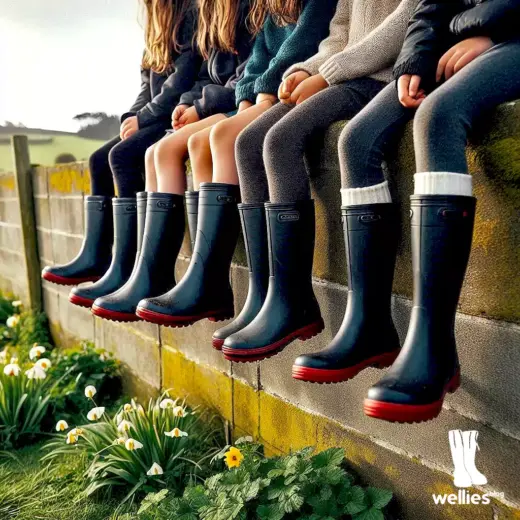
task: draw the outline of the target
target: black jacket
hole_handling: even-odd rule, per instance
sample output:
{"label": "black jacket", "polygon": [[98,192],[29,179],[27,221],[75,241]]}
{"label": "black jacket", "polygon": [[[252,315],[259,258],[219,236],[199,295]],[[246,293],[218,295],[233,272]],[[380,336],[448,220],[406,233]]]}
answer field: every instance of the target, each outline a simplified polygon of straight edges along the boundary
{"label": "black jacket", "polygon": [[418,5],[410,21],[403,48],[394,68],[394,76],[397,80],[402,74],[416,74],[422,77],[424,88],[431,89],[435,84],[435,75],[439,58],[454,44],[464,39],[475,36],[488,36],[496,43],[520,37],[520,0],[420,0]]}
{"label": "black jacket", "polygon": [[180,51],[173,56],[174,64],[174,70],[170,75],[156,73],[152,71],[143,69],[141,73],[141,90],[131,109],[121,117],[121,122],[131,116],[137,116],[140,129],[159,121],[170,122],[174,107],[178,104],[181,94],[193,87],[203,61],[199,54],[194,48],[193,43],[197,22],[197,10],[194,6],[187,14],[181,26],[179,40],[181,47]]}
{"label": "black jacket", "polygon": [[244,71],[246,62],[250,54],[254,39],[248,30],[246,21],[250,8],[250,0],[241,0],[240,10],[237,22],[236,44],[237,54],[227,53],[215,50],[210,52],[210,56],[202,65],[198,79],[192,89],[181,96],[179,104],[195,106],[198,116],[202,119],[218,113],[228,113],[236,108],[235,94],[234,90],[237,83]]}

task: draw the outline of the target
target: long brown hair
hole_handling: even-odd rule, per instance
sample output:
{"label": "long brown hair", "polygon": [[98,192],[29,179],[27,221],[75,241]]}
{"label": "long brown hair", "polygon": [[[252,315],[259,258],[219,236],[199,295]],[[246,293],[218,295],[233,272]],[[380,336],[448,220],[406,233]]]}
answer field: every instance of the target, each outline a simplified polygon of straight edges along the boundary
{"label": "long brown hair", "polygon": [[236,52],[236,28],[238,21],[241,0],[199,0],[198,32],[197,33],[197,46],[203,57],[207,59],[212,48],[225,52]]}
{"label": "long brown hair", "polygon": [[179,41],[179,30],[187,11],[188,11],[193,0],[143,0],[145,20],[145,50],[142,62],[142,67],[146,69],[150,69],[158,73],[169,72],[172,68],[172,52],[179,52],[181,45]]}
{"label": "long brown hair", "polygon": [[272,16],[275,23],[279,26],[283,26],[296,23],[301,13],[303,0],[255,0],[254,5],[251,11],[248,19],[250,31],[254,34],[258,34],[262,28],[268,15]]}

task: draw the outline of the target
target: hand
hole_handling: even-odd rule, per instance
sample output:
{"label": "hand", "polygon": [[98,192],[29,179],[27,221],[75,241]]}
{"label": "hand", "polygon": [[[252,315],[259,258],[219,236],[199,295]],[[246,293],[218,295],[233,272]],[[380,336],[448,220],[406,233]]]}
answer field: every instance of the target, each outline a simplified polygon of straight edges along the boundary
{"label": "hand", "polygon": [[281,84],[278,91],[278,98],[284,103],[289,103],[290,98],[292,93],[297,86],[305,80],[311,77],[310,74],[304,71],[299,71],[289,75]]}
{"label": "hand", "polygon": [[179,129],[185,126],[200,120],[200,118],[195,107],[193,106],[186,109],[183,113],[178,120],[177,126],[178,127],[174,129]]}
{"label": "hand", "polygon": [[264,93],[260,93],[259,95],[258,93],[256,100],[256,104],[267,102],[273,105],[277,102],[277,98],[275,95]]}
{"label": "hand", "polygon": [[302,102],[328,87],[329,85],[321,74],[316,75],[312,76],[302,82],[293,92],[290,98],[290,102],[297,105],[301,104]]}
{"label": "hand", "polygon": [[120,138],[123,140],[131,136],[136,133],[139,129],[138,119],[137,116],[131,116],[124,120],[120,128]]}
{"label": "hand", "polygon": [[444,75],[446,80],[450,79],[452,76],[494,45],[493,41],[489,37],[483,36],[479,36],[466,39],[458,43],[448,50],[441,58],[438,65],[436,77],[438,83]]}
{"label": "hand", "polygon": [[253,106],[253,103],[248,100],[244,100],[240,102],[238,109],[238,113],[239,113]]}
{"label": "hand", "polygon": [[398,81],[398,94],[399,100],[403,106],[412,109],[418,108],[426,96],[424,90],[420,89],[421,77],[417,75],[402,75]]}
{"label": "hand", "polygon": [[189,107],[190,109],[189,105],[177,105],[172,114],[172,127],[176,130],[180,128],[179,125],[179,120],[180,118]]}

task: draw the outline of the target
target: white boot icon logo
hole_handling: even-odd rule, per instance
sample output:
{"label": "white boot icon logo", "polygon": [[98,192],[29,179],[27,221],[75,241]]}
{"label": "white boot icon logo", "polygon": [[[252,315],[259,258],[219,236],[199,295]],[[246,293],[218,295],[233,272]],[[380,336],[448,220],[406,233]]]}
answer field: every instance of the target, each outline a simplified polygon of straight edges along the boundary
{"label": "white boot icon logo", "polygon": [[449,439],[452,457],[454,465],[454,470],[453,474],[455,487],[466,488],[472,485],[483,485],[487,484],[487,478],[476,468],[475,461],[476,452],[479,448],[477,443],[478,431],[471,431],[451,430],[449,433]]}

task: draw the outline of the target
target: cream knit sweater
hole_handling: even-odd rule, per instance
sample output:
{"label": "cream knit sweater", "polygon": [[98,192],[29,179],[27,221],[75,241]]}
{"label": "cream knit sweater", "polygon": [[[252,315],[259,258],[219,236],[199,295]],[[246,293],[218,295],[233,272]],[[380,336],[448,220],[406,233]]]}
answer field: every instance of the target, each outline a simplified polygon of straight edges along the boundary
{"label": "cream knit sweater", "polygon": [[306,61],[292,66],[284,73],[284,78],[294,72],[302,70],[312,75],[321,74],[330,85],[361,77],[370,77],[387,83],[392,81],[392,68],[402,47],[409,21],[419,0],[339,0],[335,15],[331,22],[329,36],[321,42],[318,53]]}

